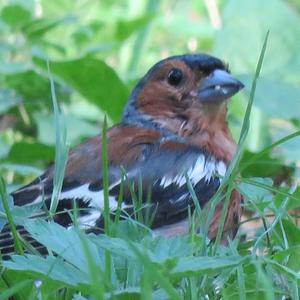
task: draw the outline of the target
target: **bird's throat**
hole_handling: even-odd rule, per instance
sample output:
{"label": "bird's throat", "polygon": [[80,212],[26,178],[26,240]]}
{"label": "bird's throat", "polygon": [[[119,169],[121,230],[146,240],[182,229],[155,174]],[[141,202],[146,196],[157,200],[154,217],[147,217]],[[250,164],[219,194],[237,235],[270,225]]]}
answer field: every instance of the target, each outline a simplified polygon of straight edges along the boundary
{"label": "bird's throat", "polygon": [[202,107],[199,110],[192,107],[181,114],[172,116],[173,117],[156,118],[155,122],[160,124],[163,127],[173,132],[186,140],[188,143],[206,150],[218,159],[228,162],[232,159],[236,149],[236,144],[234,141],[230,132],[226,118],[227,114],[227,106],[221,107],[210,107],[206,109]]}

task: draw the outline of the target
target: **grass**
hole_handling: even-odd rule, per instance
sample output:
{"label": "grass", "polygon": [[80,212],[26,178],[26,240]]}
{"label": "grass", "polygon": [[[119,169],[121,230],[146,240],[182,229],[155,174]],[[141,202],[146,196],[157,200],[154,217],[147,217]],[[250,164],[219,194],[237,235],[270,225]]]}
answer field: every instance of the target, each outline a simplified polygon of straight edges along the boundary
{"label": "grass", "polygon": [[[299,262],[300,248],[300,230],[293,221],[287,209],[287,205],[291,199],[296,199],[295,191],[267,185],[256,180],[238,177],[239,171],[249,164],[253,164],[264,154],[280,144],[298,135],[297,132],[273,144],[241,164],[240,161],[249,126],[249,120],[256,84],[262,64],[267,42],[268,34],[263,46],[253,82],[250,98],[241,133],[237,154],[229,170],[223,179],[223,184],[220,190],[211,201],[211,205],[203,209],[197,206],[194,215],[190,215],[191,230],[189,234],[168,239],[154,237],[137,222],[130,219],[121,222],[118,209],[115,220],[110,221],[108,199],[108,163],[106,147],[106,121],[103,127],[103,146],[102,160],[104,167],[104,195],[105,235],[98,236],[85,234],[76,227],[68,230],[53,222],[22,217],[18,217],[14,208],[9,206],[4,181],[0,182],[1,199],[13,234],[17,252],[11,259],[1,262],[0,291],[0,299],[8,299],[11,295],[18,299],[59,299],[63,300],[106,299],[292,299],[299,299],[300,266]],[[257,215],[265,220],[265,229],[262,225],[250,240],[244,240],[241,232],[226,248],[220,244],[221,235],[230,193],[233,188],[240,188],[237,180],[250,184],[258,191],[263,190],[271,191],[272,199],[267,205],[260,201],[256,202],[244,191],[246,205],[250,206]],[[66,159],[67,148],[64,133],[60,136],[61,119],[55,96],[53,83],[50,77],[56,128],[56,192],[52,199],[50,211],[54,214],[57,206],[57,197],[61,187]],[[30,234],[50,251],[49,256],[43,257],[36,254],[22,254],[23,249],[14,223],[22,223]],[[225,193],[225,203],[216,241],[208,244],[207,235],[209,224],[215,207],[223,198],[221,192]],[[200,234],[196,234],[193,229],[197,218],[207,221]],[[265,216],[266,211],[271,211],[276,218],[268,222]],[[189,188],[196,204],[198,202],[188,181]],[[122,190],[118,200],[120,208]],[[51,253],[59,254],[54,257]],[[136,201],[140,200],[139,194]]]}
{"label": "grass", "polygon": [[68,149],[69,147],[66,142],[66,126],[57,102],[54,84],[50,69],[49,61],[47,61],[48,76],[49,76],[53,106],[55,128],[56,146],[54,169],[53,187],[53,191],[51,199],[50,211],[50,215],[53,217],[55,214],[58,204],[59,195],[62,187],[64,175],[64,171],[66,166],[68,155]]}
{"label": "grass", "polygon": [[[231,192],[233,191],[233,186],[234,184],[231,178],[234,178],[238,175],[240,162],[250,126],[250,117],[254,99],[257,82],[262,66],[267,46],[269,34],[269,31],[268,31],[265,38],[258,62],[251,88],[250,95],[243,122],[240,137],[238,143],[236,152],[234,158],[229,167],[226,175],[224,179],[223,184],[225,187],[227,184],[227,191],[225,197],[224,205],[219,226],[215,243],[215,249],[216,249],[220,243],[223,229],[225,222],[228,207],[230,199]],[[224,191],[221,186],[220,191]],[[226,180],[228,177],[228,183]],[[214,253],[217,251],[215,250]]]}
{"label": "grass", "polygon": [[0,196],[2,201],[2,205],[4,209],[10,229],[11,230],[14,242],[14,246],[16,253],[21,254],[23,254],[23,249],[17,232],[15,224],[13,218],[12,214],[11,214],[8,202],[8,197],[5,183],[2,177],[0,177]]}

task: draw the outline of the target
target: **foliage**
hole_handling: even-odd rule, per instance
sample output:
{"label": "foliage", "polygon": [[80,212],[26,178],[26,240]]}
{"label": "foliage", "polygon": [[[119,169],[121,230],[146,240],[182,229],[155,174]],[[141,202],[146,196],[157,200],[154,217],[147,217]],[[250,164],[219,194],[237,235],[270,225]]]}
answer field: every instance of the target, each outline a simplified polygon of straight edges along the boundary
{"label": "foliage", "polygon": [[[236,239],[226,247],[214,243],[208,244],[204,236],[191,232],[187,235],[166,239],[152,236],[150,232],[138,223],[129,220],[109,224],[110,236],[86,235],[77,229],[67,230],[54,223],[27,219],[36,207],[18,208],[6,201],[5,211],[10,210],[14,223],[24,225],[29,233],[48,248],[49,256],[42,257],[34,253],[13,256],[10,261],[1,261],[0,300],[13,295],[17,299],[255,299],[299,299],[299,279],[300,231],[297,225],[297,209],[300,203],[300,192],[295,183],[299,180],[299,139],[300,61],[299,49],[300,21],[300,4],[295,0],[271,0],[169,1],[111,1],[7,0],[0,3],[0,175],[6,179],[7,187],[1,180],[1,199],[6,200],[5,189],[9,191],[39,175],[42,169],[55,159],[58,174],[64,165],[63,152],[83,139],[101,133],[105,113],[110,125],[120,120],[121,112],[132,87],[151,65],[166,56],[193,51],[212,53],[230,63],[230,70],[246,84],[245,92],[235,97],[230,104],[229,122],[235,138],[239,137],[258,59],[266,33],[270,30],[269,41],[255,95],[250,120],[247,114],[245,120],[251,123],[242,158],[237,165],[240,175],[235,172],[228,180],[228,185],[236,187],[243,192],[245,199],[246,218],[263,221],[255,228],[248,226],[249,220],[245,220]],[[57,141],[62,119],[67,133],[65,142],[63,134]],[[63,113],[58,110],[53,114],[52,101],[56,97]],[[6,219],[0,204],[0,228]],[[20,249],[19,239],[15,236],[15,242]],[[208,3],[216,3],[217,11]],[[53,77],[52,93],[49,78]],[[48,60],[51,76],[48,72]]]}

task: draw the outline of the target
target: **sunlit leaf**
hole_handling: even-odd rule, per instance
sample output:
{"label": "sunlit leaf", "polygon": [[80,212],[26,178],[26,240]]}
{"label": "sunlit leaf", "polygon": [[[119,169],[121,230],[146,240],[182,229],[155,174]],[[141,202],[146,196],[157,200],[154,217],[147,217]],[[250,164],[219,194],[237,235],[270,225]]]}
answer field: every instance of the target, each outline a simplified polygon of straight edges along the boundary
{"label": "sunlit leaf", "polygon": [[[281,80],[275,80],[264,77],[259,79],[257,86],[255,98],[255,104],[260,108],[269,116],[276,117],[280,117],[285,119],[298,118],[299,116],[298,111],[300,111],[300,88],[294,85],[288,83]],[[251,76],[240,76],[240,78],[248,87],[251,81]]]}
{"label": "sunlit leaf", "polygon": [[[114,70],[102,61],[92,57],[87,56],[82,58],[66,61],[59,62],[53,61],[50,62],[50,69],[54,76],[58,76],[60,78],[67,84],[76,90],[88,100],[94,103],[109,114],[109,115],[113,120],[117,120],[120,118],[123,107],[127,99],[128,93],[127,89]],[[39,67],[46,68],[45,60],[35,57],[34,61]]]}
{"label": "sunlit leaf", "polygon": [[21,142],[15,143],[11,148],[7,158],[7,161],[18,164],[26,163],[31,162],[45,161],[46,160],[50,161],[54,159],[54,148],[47,145],[35,142],[36,143],[30,143],[23,141]]}
{"label": "sunlit leaf", "polygon": [[122,20],[118,21],[116,31],[116,38],[121,41],[127,39],[130,35],[150,22],[153,17],[154,16],[148,15],[129,20]]}
{"label": "sunlit leaf", "polygon": [[28,10],[25,6],[20,3],[18,4],[13,4],[5,6],[2,10],[1,15],[2,19],[13,28],[15,28],[24,24],[30,20],[31,18],[31,11]]}
{"label": "sunlit leaf", "polygon": [[30,39],[38,39],[42,38],[42,36],[51,30],[56,28],[58,26],[62,26],[66,23],[71,22],[75,20],[75,18],[71,16],[65,16],[67,17],[59,18],[52,18],[54,19],[46,18],[41,18],[32,20],[31,22],[26,24],[22,29],[25,35]]}
{"label": "sunlit leaf", "polygon": [[187,257],[179,259],[178,263],[172,270],[170,275],[175,278],[180,278],[188,276],[193,276],[203,274],[215,273],[221,270],[229,268],[233,268],[237,266],[243,262],[243,258],[236,256],[232,256],[230,257]]}
{"label": "sunlit leaf", "polygon": [[[248,1],[230,0],[225,2],[222,13],[224,26],[217,33],[215,41],[215,52],[217,56],[221,57],[230,63],[231,68],[236,72],[245,73],[253,72],[255,67],[257,58],[264,38],[267,31],[270,30],[270,38],[262,72],[263,75],[267,74],[274,78],[297,76],[300,64],[298,52],[298,42],[295,37],[300,35],[300,17],[286,1],[276,0],[268,0],[264,1],[256,0]],[[287,68],[290,71],[286,72]]]}
{"label": "sunlit leaf", "polygon": [[48,256],[44,258],[33,255],[19,256],[16,255],[12,257],[11,261],[6,261],[2,264],[7,268],[12,270],[25,271],[30,271],[42,275],[46,276],[54,280],[63,282],[64,283],[73,286],[80,284],[88,284],[87,275],[70,264],[67,263],[62,260],[59,260],[53,256]]}
{"label": "sunlit leaf", "polygon": [[31,100],[47,100],[50,104],[50,87],[49,80],[36,72],[36,71],[32,69],[27,71],[6,75],[5,79],[7,86],[17,91],[19,95],[23,96],[25,102],[29,102]]}

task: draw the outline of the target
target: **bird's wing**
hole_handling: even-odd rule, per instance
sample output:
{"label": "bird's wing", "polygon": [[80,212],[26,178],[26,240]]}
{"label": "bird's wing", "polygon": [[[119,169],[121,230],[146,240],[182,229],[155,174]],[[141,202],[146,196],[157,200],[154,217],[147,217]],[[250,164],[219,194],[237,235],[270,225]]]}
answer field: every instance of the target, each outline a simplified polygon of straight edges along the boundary
{"label": "bird's wing", "polygon": [[[121,208],[125,215],[134,217],[142,215],[145,222],[149,216],[152,228],[157,228],[183,220],[188,215],[188,206],[193,206],[193,202],[186,184],[186,176],[188,176],[202,207],[217,190],[220,184],[220,176],[225,175],[226,167],[224,162],[218,161],[202,150],[173,139],[166,139],[159,131],[123,125],[119,125],[108,130],[108,150],[109,166],[108,170],[109,180],[109,202],[111,214],[114,215],[117,208],[117,200],[122,186],[123,191]],[[104,222],[102,214],[104,203],[102,175],[101,144],[101,137],[95,137],[75,147],[70,153],[67,164],[62,188],[59,199],[55,221],[64,226],[72,226],[72,211],[76,202],[78,224],[89,231],[100,232]],[[53,166],[38,178],[26,186],[12,193],[15,205],[20,206],[41,203],[49,209],[53,187]],[[13,249],[13,241],[8,227],[0,235],[0,251],[5,254],[11,253]],[[18,228],[19,232],[35,246],[36,241],[31,241],[24,229]],[[124,182],[120,179],[124,176]],[[135,213],[137,209],[140,213]]]}
{"label": "bird's wing", "polygon": [[[189,177],[201,204],[205,204],[216,191],[220,183],[219,175],[224,175],[226,168],[224,163],[216,160],[200,149],[188,145],[180,141],[165,139],[159,131],[126,125],[119,125],[108,130],[109,186],[109,197],[110,209],[113,213],[117,208],[117,200],[120,192],[122,172],[124,176],[122,209],[133,215],[135,208],[136,202],[140,200],[139,206],[142,212],[144,207],[150,207],[151,214],[155,212],[152,227],[157,227],[177,221],[186,216],[188,205],[193,204],[186,183],[186,175]],[[65,226],[69,226],[72,222],[70,214],[64,211],[72,209],[75,201],[79,214],[79,223],[91,227],[103,225],[102,211],[104,207],[101,150],[101,137],[95,137],[75,147],[70,153],[66,169],[61,193],[59,199],[55,221]],[[42,202],[49,208],[51,200],[51,195],[53,188],[53,167],[50,167],[46,172],[30,184],[12,193],[15,205],[25,205]]]}

